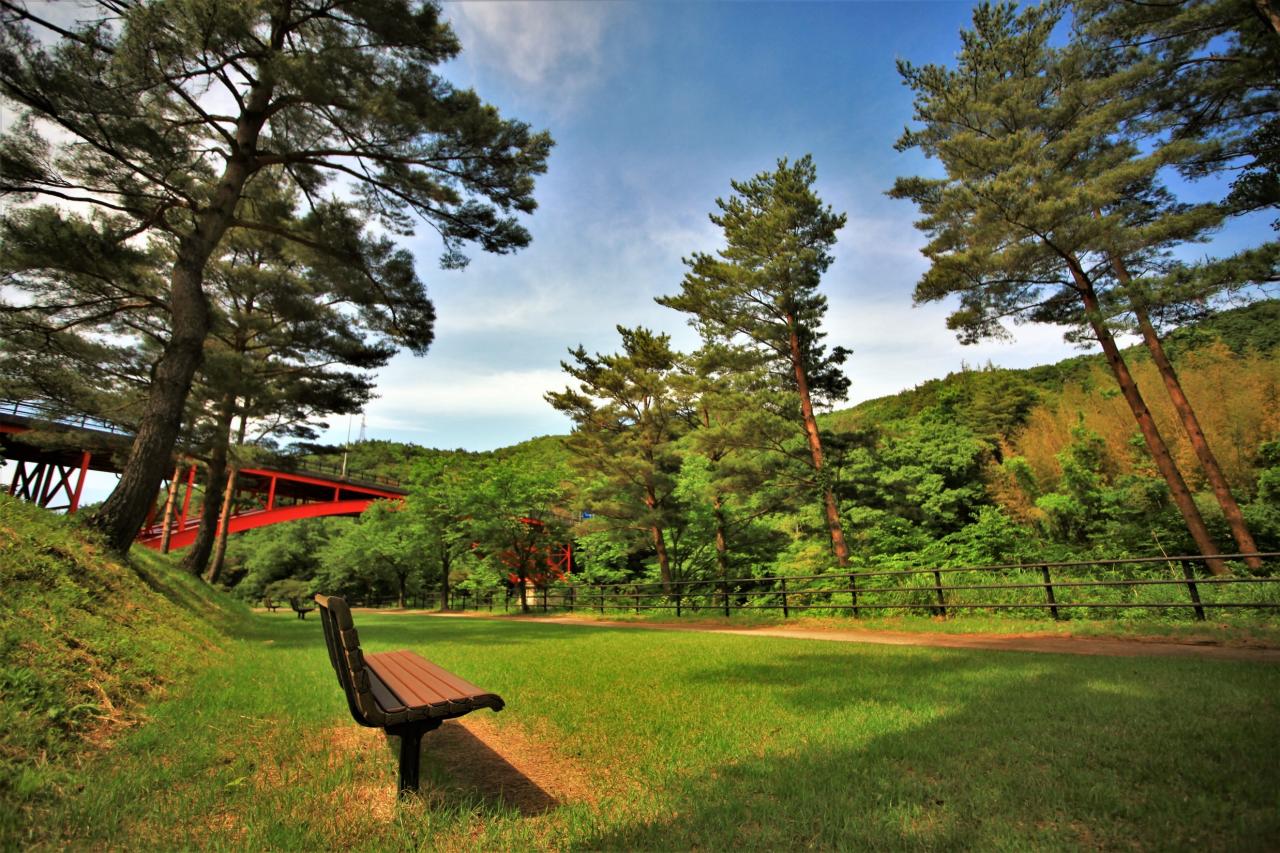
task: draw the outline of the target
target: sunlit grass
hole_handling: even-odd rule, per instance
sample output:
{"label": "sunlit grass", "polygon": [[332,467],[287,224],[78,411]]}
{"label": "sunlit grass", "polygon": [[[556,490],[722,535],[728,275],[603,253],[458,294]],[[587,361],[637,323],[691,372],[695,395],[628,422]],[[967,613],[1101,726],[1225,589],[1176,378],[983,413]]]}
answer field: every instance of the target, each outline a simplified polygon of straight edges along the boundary
{"label": "sunlit grass", "polygon": [[508,735],[536,745],[548,769],[564,763],[584,769],[593,791],[535,815],[467,787],[465,766],[442,766],[426,738],[425,796],[399,805],[394,798],[395,755],[378,737],[351,722],[324,651],[318,622],[281,614],[258,617],[252,633],[231,643],[235,656],[210,668],[152,709],[151,721],[89,767],[13,844],[144,847],[448,849],[827,847],[1020,849],[1078,847],[1265,849],[1280,844],[1279,667],[1219,661],[1093,658],[817,643],[801,640],[357,613],[367,650],[409,647],[506,698],[508,710],[488,717],[500,733],[492,747],[501,754]]}
{"label": "sunlit grass", "polygon": [[[586,622],[618,622],[655,623],[695,627],[730,628],[790,628],[851,631],[862,630],[957,634],[1037,634],[1065,636],[1167,639],[1172,641],[1205,642],[1233,645],[1280,647],[1280,621],[1265,613],[1214,614],[1205,622],[1154,618],[1121,620],[1093,618],[1035,619],[958,610],[944,619],[924,614],[904,616],[826,616],[803,613],[784,618],[779,610],[735,610],[730,617],[706,612],[677,616],[670,610],[608,610],[603,613],[581,607],[571,611],[550,606],[545,612],[539,606],[530,610],[530,617],[565,617]],[[500,603],[493,615],[521,615],[516,607],[504,613]],[[491,615],[486,608],[474,612],[484,616]]]}

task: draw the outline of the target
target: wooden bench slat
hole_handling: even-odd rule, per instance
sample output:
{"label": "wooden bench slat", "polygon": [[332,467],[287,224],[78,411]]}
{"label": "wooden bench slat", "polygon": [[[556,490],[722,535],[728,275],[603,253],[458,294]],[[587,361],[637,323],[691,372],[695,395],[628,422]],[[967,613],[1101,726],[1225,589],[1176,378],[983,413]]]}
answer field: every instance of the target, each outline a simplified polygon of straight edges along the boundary
{"label": "wooden bench slat", "polygon": [[486,691],[410,651],[400,651],[388,653],[416,679],[450,699],[463,698],[475,698],[487,695]]}
{"label": "wooden bench slat", "polygon": [[446,700],[445,696],[436,690],[431,690],[422,685],[415,683],[406,668],[392,657],[393,652],[366,655],[366,663],[387,685],[407,707],[419,707],[436,705]]}
{"label": "wooden bench slat", "polygon": [[451,685],[433,677],[421,667],[425,661],[409,652],[392,652],[374,656],[368,663],[408,707],[423,707],[453,713],[469,711],[475,707],[468,701],[470,696],[455,691]]}

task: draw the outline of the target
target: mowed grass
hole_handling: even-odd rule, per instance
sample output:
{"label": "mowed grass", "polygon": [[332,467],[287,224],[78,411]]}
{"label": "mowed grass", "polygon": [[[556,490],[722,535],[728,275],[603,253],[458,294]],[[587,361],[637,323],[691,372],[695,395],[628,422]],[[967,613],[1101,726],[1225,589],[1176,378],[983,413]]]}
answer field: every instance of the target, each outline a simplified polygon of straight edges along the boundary
{"label": "mowed grass", "polygon": [[1027,849],[1113,848],[1242,850],[1280,847],[1280,667],[1259,663],[996,653],[368,613],[355,614],[366,651],[410,648],[506,698],[508,710],[488,717],[497,728],[493,751],[520,742],[524,761],[550,774],[571,766],[586,775],[591,790],[534,813],[466,784],[467,762],[444,765],[426,737],[423,797],[396,803],[394,749],[351,721],[326,656],[318,620],[263,615],[208,668],[150,708],[150,720],[82,769],[75,784],[40,805],[23,833],[0,846],[273,849],[728,849],[732,848]]}
{"label": "mowed grass", "polygon": [[[854,619],[846,615],[826,616],[803,613],[786,618],[779,612],[768,610],[736,612],[731,616],[698,614],[676,617],[672,611],[643,612],[638,614],[628,610],[591,611],[584,608],[573,611],[552,607],[545,611],[533,607],[527,615],[532,618],[566,618],[584,622],[606,622],[649,623],[707,628],[799,628],[812,631],[884,631],[912,633],[1026,635],[1101,637],[1254,647],[1280,647],[1280,623],[1267,612],[1231,612],[1211,610],[1207,621],[1157,617],[1118,619],[1097,618],[1033,619],[960,610],[944,618],[920,614],[904,616],[873,616]],[[504,614],[499,605],[497,615],[520,615],[516,607]],[[476,609],[478,615],[494,615],[489,611]]]}

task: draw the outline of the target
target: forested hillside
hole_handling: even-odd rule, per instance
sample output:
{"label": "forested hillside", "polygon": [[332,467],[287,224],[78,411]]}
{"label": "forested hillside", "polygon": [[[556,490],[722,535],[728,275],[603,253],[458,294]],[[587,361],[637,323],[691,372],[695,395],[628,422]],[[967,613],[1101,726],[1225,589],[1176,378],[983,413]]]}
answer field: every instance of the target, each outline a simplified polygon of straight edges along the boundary
{"label": "forested hillside", "polygon": [[[966,369],[894,395],[823,415],[820,421],[855,565],[971,565],[1027,560],[1172,554],[1193,547],[1099,355],[1084,355],[1028,370]],[[307,521],[254,531],[232,541],[230,581],[245,598],[257,598],[269,584],[290,576],[354,595],[387,599],[440,588],[445,579],[465,589],[487,589],[519,576],[545,580],[537,552],[551,539],[576,542],[577,577],[598,580],[657,579],[659,570],[642,499],[578,462],[567,437],[545,436],[491,453],[431,450],[384,441],[354,445],[350,465],[401,478],[413,488],[404,511],[367,513],[364,518]],[[1262,301],[1176,330],[1168,340],[1184,385],[1262,550],[1280,550],[1280,301]],[[818,501],[795,474],[759,453],[744,455],[720,492],[731,576],[821,573],[834,564]],[[663,535],[675,579],[718,577],[711,465],[691,437],[677,440]],[[1125,351],[1184,470],[1196,471],[1192,452],[1157,389],[1159,379],[1143,349]],[[1202,479],[1192,479],[1197,501],[1220,541],[1231,540]]]}

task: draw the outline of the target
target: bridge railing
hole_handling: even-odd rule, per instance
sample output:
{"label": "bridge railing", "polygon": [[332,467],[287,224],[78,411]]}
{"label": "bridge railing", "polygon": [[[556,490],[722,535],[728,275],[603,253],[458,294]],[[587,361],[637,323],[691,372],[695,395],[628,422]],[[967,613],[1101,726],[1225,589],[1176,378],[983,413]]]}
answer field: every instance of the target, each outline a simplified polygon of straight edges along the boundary
{"label": "bridge railing", "polygon": [[284,471],[319,474],[328,477],[373,485],[382,485],[397,488],[401,487],[401,481],[395,478],[369,471],[329,464],[311,460],[302,461],[286,456],[273,461],[268,467],[277,468]]}
{"label": "bridge railing", "polygon": [[[1280,607],[1280,553],[1221,555],[1234,569],[1230,576],[1208,576],[1202,555],[1083,561],[1020,563],[994,566],[843,570],[824,574],[678,581],[664,586],[650,582],[601,584],[557,583],[525,593],[529,605],[537,609],[615,613],[668,612],[676,616],[691,614],[731,616],[743,612],[775,611],[785,617],[800,613],[867,615],[921,614],[945,617],[961,612],[988,612],[1032,618],[1047,617],[1058,620],[1084,615],[1146,612],[1193,616],[1198,621],[1229,610],[1274,611]],[[1250,571],[1241,560],[1256,556],[1264,561],[1262,570]],[[519,606],[519,589],[508,591],[506,608]]]}
{"label": "bridge railing", "polygon": [[133,431],[115,423],[86,415],[68,414],[49,404],[31,401],[0,400],[0,415],[10,415],[30,420],[35,420],[92,431],[124,436],[133,435]]}
{"label": "bridge railing", "polygon": [[[0,416],[7,415],[125,437],[133,436],[134,432],[120,425],[93,416],[69,414],[48,403],[32,401],[0,400]],[[401,481],[378,473],[328,464],[312,460],[301,461],[295,457],[281,456],[266,462],[265,467],[300,473],[310,473],[372,485],[380,485],[401,488]]]}

